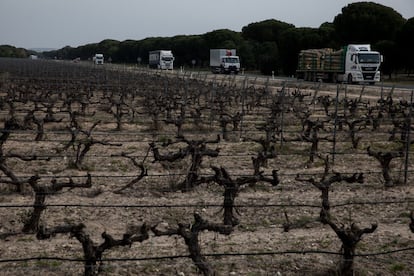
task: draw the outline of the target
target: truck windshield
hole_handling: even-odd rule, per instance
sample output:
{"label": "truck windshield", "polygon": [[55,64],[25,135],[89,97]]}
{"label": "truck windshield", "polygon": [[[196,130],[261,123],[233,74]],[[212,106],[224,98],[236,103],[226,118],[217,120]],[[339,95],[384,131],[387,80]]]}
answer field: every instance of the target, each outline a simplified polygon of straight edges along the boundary
{"label": "truck windshield", "polygon": [[380,63],[380,55],[378,54],[363,54],[359,53],[358,56],[359,63]]}
{"label": "truck windshield", "polygon": [[165,61],[172,61],[173,59],[173,57],[162,57],[162,60]]}
{"label": "truck windshield", "polygon": [[228,63],[239,63],[239,59],[234,57],[225,57],[227,58],[223,58],[223,62]]}

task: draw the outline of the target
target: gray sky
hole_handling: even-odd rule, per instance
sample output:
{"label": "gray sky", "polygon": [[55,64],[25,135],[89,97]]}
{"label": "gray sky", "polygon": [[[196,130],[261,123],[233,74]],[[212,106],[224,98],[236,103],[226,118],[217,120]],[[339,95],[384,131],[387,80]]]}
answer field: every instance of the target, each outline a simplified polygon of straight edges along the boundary
{"label": "gray sky", "polygon": [[[128,39],[138,40],[148,37],[160,36],[167,37],[178,35],[201,34],[215,30],[225,28],[236,31],[241,31],[242,27],[254,22],[270,19],[274,19],[293,24],[297,27],[318,27],[325,22],[333,22],[334,17],[348,4],[361,1],[332,0],[202,0],[50,0],[0,0],[0,45],[5,44],[26,48],[37,48],[41,47],[60,48],[68,45],[74,47],[90,43],[96,43],[108,38],[122,41]],[[374,2],[393,8],[406,19],[414,17],[414,0],[374,0]]]}

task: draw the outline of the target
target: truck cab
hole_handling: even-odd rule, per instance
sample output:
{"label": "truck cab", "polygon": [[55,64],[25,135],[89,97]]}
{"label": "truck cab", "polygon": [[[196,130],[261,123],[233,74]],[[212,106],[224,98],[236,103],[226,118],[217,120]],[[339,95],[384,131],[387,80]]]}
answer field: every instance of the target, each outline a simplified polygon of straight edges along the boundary
{"label": "truck cab", "polygon": [[237,56],[225,56],[221,58],[220,73],[230,73],[232,72],[236,74],[239,72],[240,68],[240,64],[239,57]]}
{"label": "truck cab", "polygon": [[380,81],[380,66],[383,58],[380,53],[375,51],[371,51],[370,45],[348,45],[347,47],[345,67],[345,72],[343,81],[350,83],[369,82],[367,83],[373,84]]}
{"label": "truck cab", "polygon": [[169,70],[173,70],[173,66],[174,58],[172,54],[166,54],[168,55],[164,55],[161,57],[160,68],[160,69]]}
{"label": "truck cab", "polygon": [[104,64],[104,55],[102,54],[95,54],[95,56],[93,58],[95,64],[100,65]]}

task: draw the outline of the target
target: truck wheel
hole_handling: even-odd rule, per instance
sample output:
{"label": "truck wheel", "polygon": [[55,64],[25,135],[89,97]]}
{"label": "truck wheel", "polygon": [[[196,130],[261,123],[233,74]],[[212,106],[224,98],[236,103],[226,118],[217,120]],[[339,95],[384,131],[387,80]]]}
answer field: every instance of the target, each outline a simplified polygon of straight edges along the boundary
{"label": "truck wheel", "polygon": [[349,74],[347,79],[347,83],[349,84],[353,84],[353,79],[352,74]]}

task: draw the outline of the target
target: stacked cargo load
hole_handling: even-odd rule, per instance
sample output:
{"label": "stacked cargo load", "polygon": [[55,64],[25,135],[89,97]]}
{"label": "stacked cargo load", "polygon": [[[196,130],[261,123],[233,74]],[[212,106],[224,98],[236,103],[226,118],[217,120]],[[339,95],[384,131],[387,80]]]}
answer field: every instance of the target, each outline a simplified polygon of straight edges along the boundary
{"label": "stacked cargo load", "polygon": [[318,70],[322,70],[324,66],[324,58],[326,54],[332,51],[332,49],[326,48],[324,49],[312,49],[304,50],[300,51],[299,56],[299,62],[298,69],[301,70],[311,70],[313,71]]}
{"label": "stacked cargo load", "polygon": [[312,49],[304,50],[300,51],[299,55],[298,66],[298,70],[303,71],[327,71],[342,72],[344,69],[345,54],[346,50],[343,49],[336,51],[330,48],[326,48],[322,49]]}
{"label": "stacked cargo load", "polygon": [[326,70],[336,72],[344,72],[345,68],[345,63],[346,49],[347,48],[336,51],[332,51],[328,53],[325,54],[324,61],[324,65],[322,69],[322,70]]}

